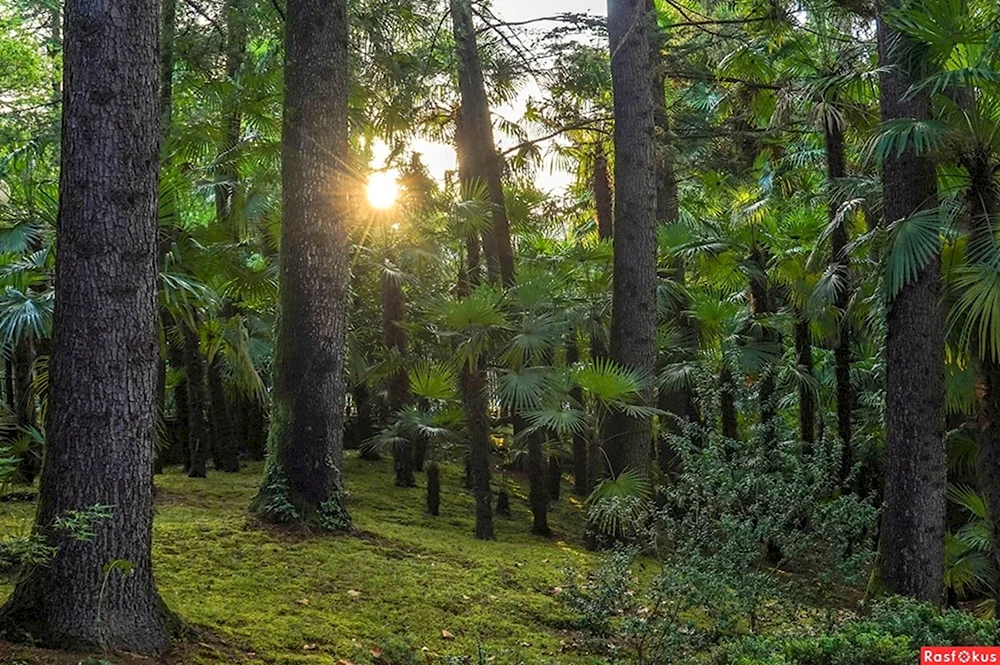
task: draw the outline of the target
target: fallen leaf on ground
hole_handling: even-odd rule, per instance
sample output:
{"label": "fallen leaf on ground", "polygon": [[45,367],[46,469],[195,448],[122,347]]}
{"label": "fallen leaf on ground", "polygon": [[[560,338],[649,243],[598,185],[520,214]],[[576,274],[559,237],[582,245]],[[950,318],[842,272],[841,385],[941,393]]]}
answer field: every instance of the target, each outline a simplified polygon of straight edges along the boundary
{"label": "fallen leaf on ground", "polygon": [[302,646],[302,650],[307,651],[314,651],[318,649],[318,646],[315,644],[305,644]]}
{"label": "fallen leaf on ground", "polygon": [[296,603],[304,606],[308,606],[311,602],[307,599],[303,598],[295,601]]}
{"label": "fallen leaf on ground", "polygon": [[446,630],[441,630],[441,635],[442,639],[448,640],[455,639],[455,637],[453,634]]}
{"label": "fallen leaf on ground", "polygon": [[352,597],[359,597],[362,593],[356,590],[352,589],[348,590],[347,594]]}

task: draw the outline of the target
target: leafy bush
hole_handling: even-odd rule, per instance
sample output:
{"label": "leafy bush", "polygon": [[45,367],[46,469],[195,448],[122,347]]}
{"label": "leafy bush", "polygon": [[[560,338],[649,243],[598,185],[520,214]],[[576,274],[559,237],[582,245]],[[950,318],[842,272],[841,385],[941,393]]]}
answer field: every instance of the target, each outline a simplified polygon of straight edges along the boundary
{"label": "leafy bush", "polygon": [[713,660],[718,665],[910,665],[918,661],[920,647],[925,645],[948,646],[991,645],[995,643],[997,626],[996,621],[979,619],[959,611],[940,612],[931,606],[899,598],[891,598],[877,605],[867,619],[850,621],[831,633],[809,636],[797,636],[785,639],[750,637],[727,645],[720,649]]}

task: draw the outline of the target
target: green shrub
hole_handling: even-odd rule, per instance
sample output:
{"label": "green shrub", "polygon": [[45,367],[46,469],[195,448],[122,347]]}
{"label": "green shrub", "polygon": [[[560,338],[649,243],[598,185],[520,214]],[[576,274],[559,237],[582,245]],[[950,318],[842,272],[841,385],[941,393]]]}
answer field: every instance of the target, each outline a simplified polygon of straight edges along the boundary
{"label": "green shrub", "polygon": [[957,611],[940,612],[930,605],[917,603],[901,598],[891,598],[875,606],[867,618],[847,622],[832,632],[813,636],[797,636],[785,639],[750,637],[720,647],[713,661],[718,665],[911,665],[918,662],[920,646],[994,645],[997,626],[996,621],[979,619],[969,614]]}

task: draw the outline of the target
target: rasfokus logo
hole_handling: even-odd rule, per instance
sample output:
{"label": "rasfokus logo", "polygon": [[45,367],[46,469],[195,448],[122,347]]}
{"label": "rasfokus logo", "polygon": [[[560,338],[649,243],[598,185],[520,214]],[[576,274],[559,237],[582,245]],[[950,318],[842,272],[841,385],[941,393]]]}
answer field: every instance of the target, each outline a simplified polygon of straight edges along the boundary
{"label": "rasfokus logo", "polygon": [[920,664],[935,664],[966,665],[986,663],[1000,664],[1000,647],[989,647],[971,646],[965,647],[960,646],[956,647],[921,647]]}

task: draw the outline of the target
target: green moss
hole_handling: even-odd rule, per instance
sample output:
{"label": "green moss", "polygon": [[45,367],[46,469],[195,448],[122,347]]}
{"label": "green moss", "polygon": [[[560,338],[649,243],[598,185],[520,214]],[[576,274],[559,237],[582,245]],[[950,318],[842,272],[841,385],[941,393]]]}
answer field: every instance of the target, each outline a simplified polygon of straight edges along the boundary
{"label": "green moss", "polygon": [[[370,649],[391,644],[399,651],[401,641],[419,652],[424,647],[434,654],[474,654],[480,643],[501,662],[580,663],[579,654],[561,654],[560,640],[572,641],[559,627],[566,624],[565,611],[551,598],[551,590],[563,581],[565,567],[591,567],[596,559],[582,545],[583,505],[569,496],[554,505],[550,523],[559,536],[549,541],[532,536],[524,489],[513,485],[513,519],[496,519],[497,541],[484,543],[473,538],[473,497],[461,487],[461,468],[443,465],[441,516],[425,514],[424,477],[418,474],[418,489],[395,488],[391,461],[365,462],[350,454],[345,461],[347,502],[358,536],[284,531],[257,527],[246,510],[258,488],[263,469],[259,464],[248,465],[240,475],[213,473],[206,479],[191,479],[176,469],[158,477],[154,545],[155,576],[164,600],[189,623],[213,629],[225,643],[247,654],[247,663],[331,663],[331,656],[361,664],[371,661]],[[17,523],[23,529],[30,519],[30,508],[0,505],[0,528]],[[186,663],[222,663],[230,660],[207,651],[187,658]],[[443,640],[442,629],[455,636]]]}

